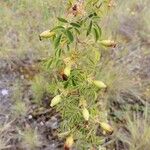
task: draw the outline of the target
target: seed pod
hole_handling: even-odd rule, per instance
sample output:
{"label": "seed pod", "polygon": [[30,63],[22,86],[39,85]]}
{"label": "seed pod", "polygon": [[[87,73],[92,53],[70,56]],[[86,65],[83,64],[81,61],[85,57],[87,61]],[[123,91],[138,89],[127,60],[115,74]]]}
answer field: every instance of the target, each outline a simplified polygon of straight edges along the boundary
{"label": "seed pod", "polygon": [[64,71],[64,75],[68,76],[66,77],[70,76],[71,68],[71,66],[69,65],[65,67]]}
{"label": "seed pod", "polygon": [[73,136],[71,135],[68,137],[67,138],[64,145],[64,150],[70,150],[74,142]]}
{"label": "seed pod", "polygon": [[47,30],[43,32],[39,35],[39,39],[42,40],[42,38],[49,38],[55,35],[55,32],[50,32],[50,30]]}
{"label": "seed pod", "polygon": [[103,83],[103,82],[98,80],[94,80],[93,83],[94,85],[101,89],[108,87]]}
{"label": "seed pod", "polygon": [[60,102],[61,102],[61,95],[58,95],[54,97],[51,101],[50,107],[51,106],[52,107],[56,105]]}
{"label": "seed pod", "polygon": [[82,111],[83,116],[86,121],[90,120],[89,119],[89,111],[84,107]]}
{"label": "seed pod", "polygon": [[113,132],[113,128],[107,123],[103,122],[100,122],[100,125],[103,130],[110,134]]}
{"label": "seed pod", "polygon": [[116,43],[112,40],[103,40],[99,42],[104,46],[109,47],[116,47]]}

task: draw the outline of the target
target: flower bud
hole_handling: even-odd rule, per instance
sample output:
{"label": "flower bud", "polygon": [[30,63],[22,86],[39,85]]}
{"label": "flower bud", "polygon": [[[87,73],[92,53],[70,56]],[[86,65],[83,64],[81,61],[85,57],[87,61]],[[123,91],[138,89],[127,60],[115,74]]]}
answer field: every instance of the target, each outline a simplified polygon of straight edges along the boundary
{"label": "flower bud", "polygon": [[55,96],[51,101],[50,107],[51,106],[52,107],[56,105],[60,102],[61,102],[61,96],[59,95]]}
{"label": "flower bud", "polygon": [[109,47],[116,47],[116,43],[112,40],[103,40],[99,42],[104,46]]}
{"label": "flower bud", "polygon": [[73,136],[71,134],[68,138],[67,136],[66,142],[65,140],[64,150],[70,150],[70,149],[72,146],[74,142]]}
{"label": "flower bud", "polygon": [[103,122],[100,122],[100,125],[102,129],[108,133],[112,133],[113,132],[113,128],[107,123]]}
{"label": "flower bud", "polygon": [[64,75],[68,76],[66,77],[70,76],[71,68],[71,66],[69,65],[65,67],[64,71]]}
{"label": "flower bud", "polygon": [[94,80],[93,83],[94,85],[101,89],[104,88],[108,87],[103,83],[103,82],[98,80]]}
{"label": "flower bud", "polygon": [[83,108],[82,113],[85,120],[88,121],[89,119],[89,111],[85,108]]}
{"label": "flower bud", "polygon": [[55,35],[55,32],[50,32],[50,30],[47,30],[43,32],[39,35],[39,39],[42,40],[42,38],[49,38]]}

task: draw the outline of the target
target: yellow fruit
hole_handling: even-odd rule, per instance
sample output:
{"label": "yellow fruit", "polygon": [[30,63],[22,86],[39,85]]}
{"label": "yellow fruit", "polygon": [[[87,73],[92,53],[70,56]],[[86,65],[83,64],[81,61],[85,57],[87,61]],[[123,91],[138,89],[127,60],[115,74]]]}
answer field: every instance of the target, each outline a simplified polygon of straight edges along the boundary
{"label": "yellow fruit", "polygon": [[89,112],[86,108],[83,108],[82,113],[85,120],[88,121],[89,119],[89,115],[90,117]]}
{"label": "yellow fruit", "polygon": [[65,142],[64,148],[65,150],[69,150],[72,146],[74,142],[73,136],[71,135],[68,137],[67,138]]}
{"label": "yellow fruit", "polygon": [[66,77],[70,76],[71,68],[71,66],[69,65],[65,67],[64,71],[64,75],[68,76]]}
{"label": "yellow fruit", "polygon": [[42,38],[49,38],[55,35],[55,32],[50,32],[50,30],[47,30],[43,32],[39,35],[40,40],[42,40]]}
{"label": "yellow fruit", "polygon": [[98,80],[94,80],[93,83],[94,85],[101,89],[102,88],[106,88],[107,87],[103,82]]}
{"label": "yellow fruit", "polygon": [[111,47],[116,47],[116,43],[112,40],[103,40],[99,42],[101,43],[100,44],[104,45],[102,46]]}
{"label": "yellow fruit", "polygon": [[51,101],[50,107],[51,106],[52,107],[56,105],[60,102],[61,102],[61,95],[58,95],[54,97]]}
{"label": "yellow fruit", "polygon": [[100,122],[100,125],[102,129],[108,133],[112,133],[113,132],[113,128],[107,123],[103,122]]}

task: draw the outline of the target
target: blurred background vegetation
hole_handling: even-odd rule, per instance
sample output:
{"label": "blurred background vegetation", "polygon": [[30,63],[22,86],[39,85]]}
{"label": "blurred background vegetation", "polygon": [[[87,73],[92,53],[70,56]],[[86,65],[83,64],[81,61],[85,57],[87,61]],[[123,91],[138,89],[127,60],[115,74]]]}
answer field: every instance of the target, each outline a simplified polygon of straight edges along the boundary
{"label": "blurred background vegetation", "polygon": [[46,54],[50,52],[49,42],[45,43],[41,43],[38,38],[40,32],[48,28],[51,28],[55,22],[55,17],[60,15],[60,14],[64,13],[64,2],[61,0],[57,0],[57,4],[56,5],[56,1],[50,0],[38,1],[40,0],[1,0],[0,3],[0,35],[1,39],[0,44],[0,56],[4,57],[9,55],[10,56],[14,55],[21,58],[25,57],[26,55],[31,57],[40,56],[40,58],[42,54]]}

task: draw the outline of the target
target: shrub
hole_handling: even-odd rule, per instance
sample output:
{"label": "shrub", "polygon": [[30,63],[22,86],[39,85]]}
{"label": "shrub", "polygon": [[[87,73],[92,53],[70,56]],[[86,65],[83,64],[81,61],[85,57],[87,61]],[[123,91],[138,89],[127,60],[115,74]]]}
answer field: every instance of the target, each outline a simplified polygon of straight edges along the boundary
{"label": "shrub", "polygon": [[[58,17],[58,25],[51,29],[43,32],[39,35],[40,40],[48,39],[53,46],[53,50],[51,52],[51,57],[42,62],[47,69],[51,78],[49,85],[50,93],[55,96],[51,101],[50,107],[55,107],[57,111],[61,114],[62,120],[59,132],[60,132],[59,136],[66,139],[64,146],[65,149],[69,149],[74,145],[78,149],[84,149],[97,147],[105,142],[105,135],[112,134],[113,128],[108,122],[107,115],[106,100],[111,92],[107,92],[109,88],[109,84],[112,85],[114,80],[116,80],[116,74],[110,74],[107,77],[106,72],[100,75],[100,70],[105,66],[110,63],[108,55],[107,48],[115,48],[116,44],[114,40],[105,39],[102,33],[102,30],[99,23],[102,18],[108,11],[110,7],[110,1],[103,1],[87,0],[89,1],[75,3],[69,0],[67,11],[67,17]],[[98,130],[102,130],[101,134],[98,133]],[[109,81],[105,79],[110,78]]]}

